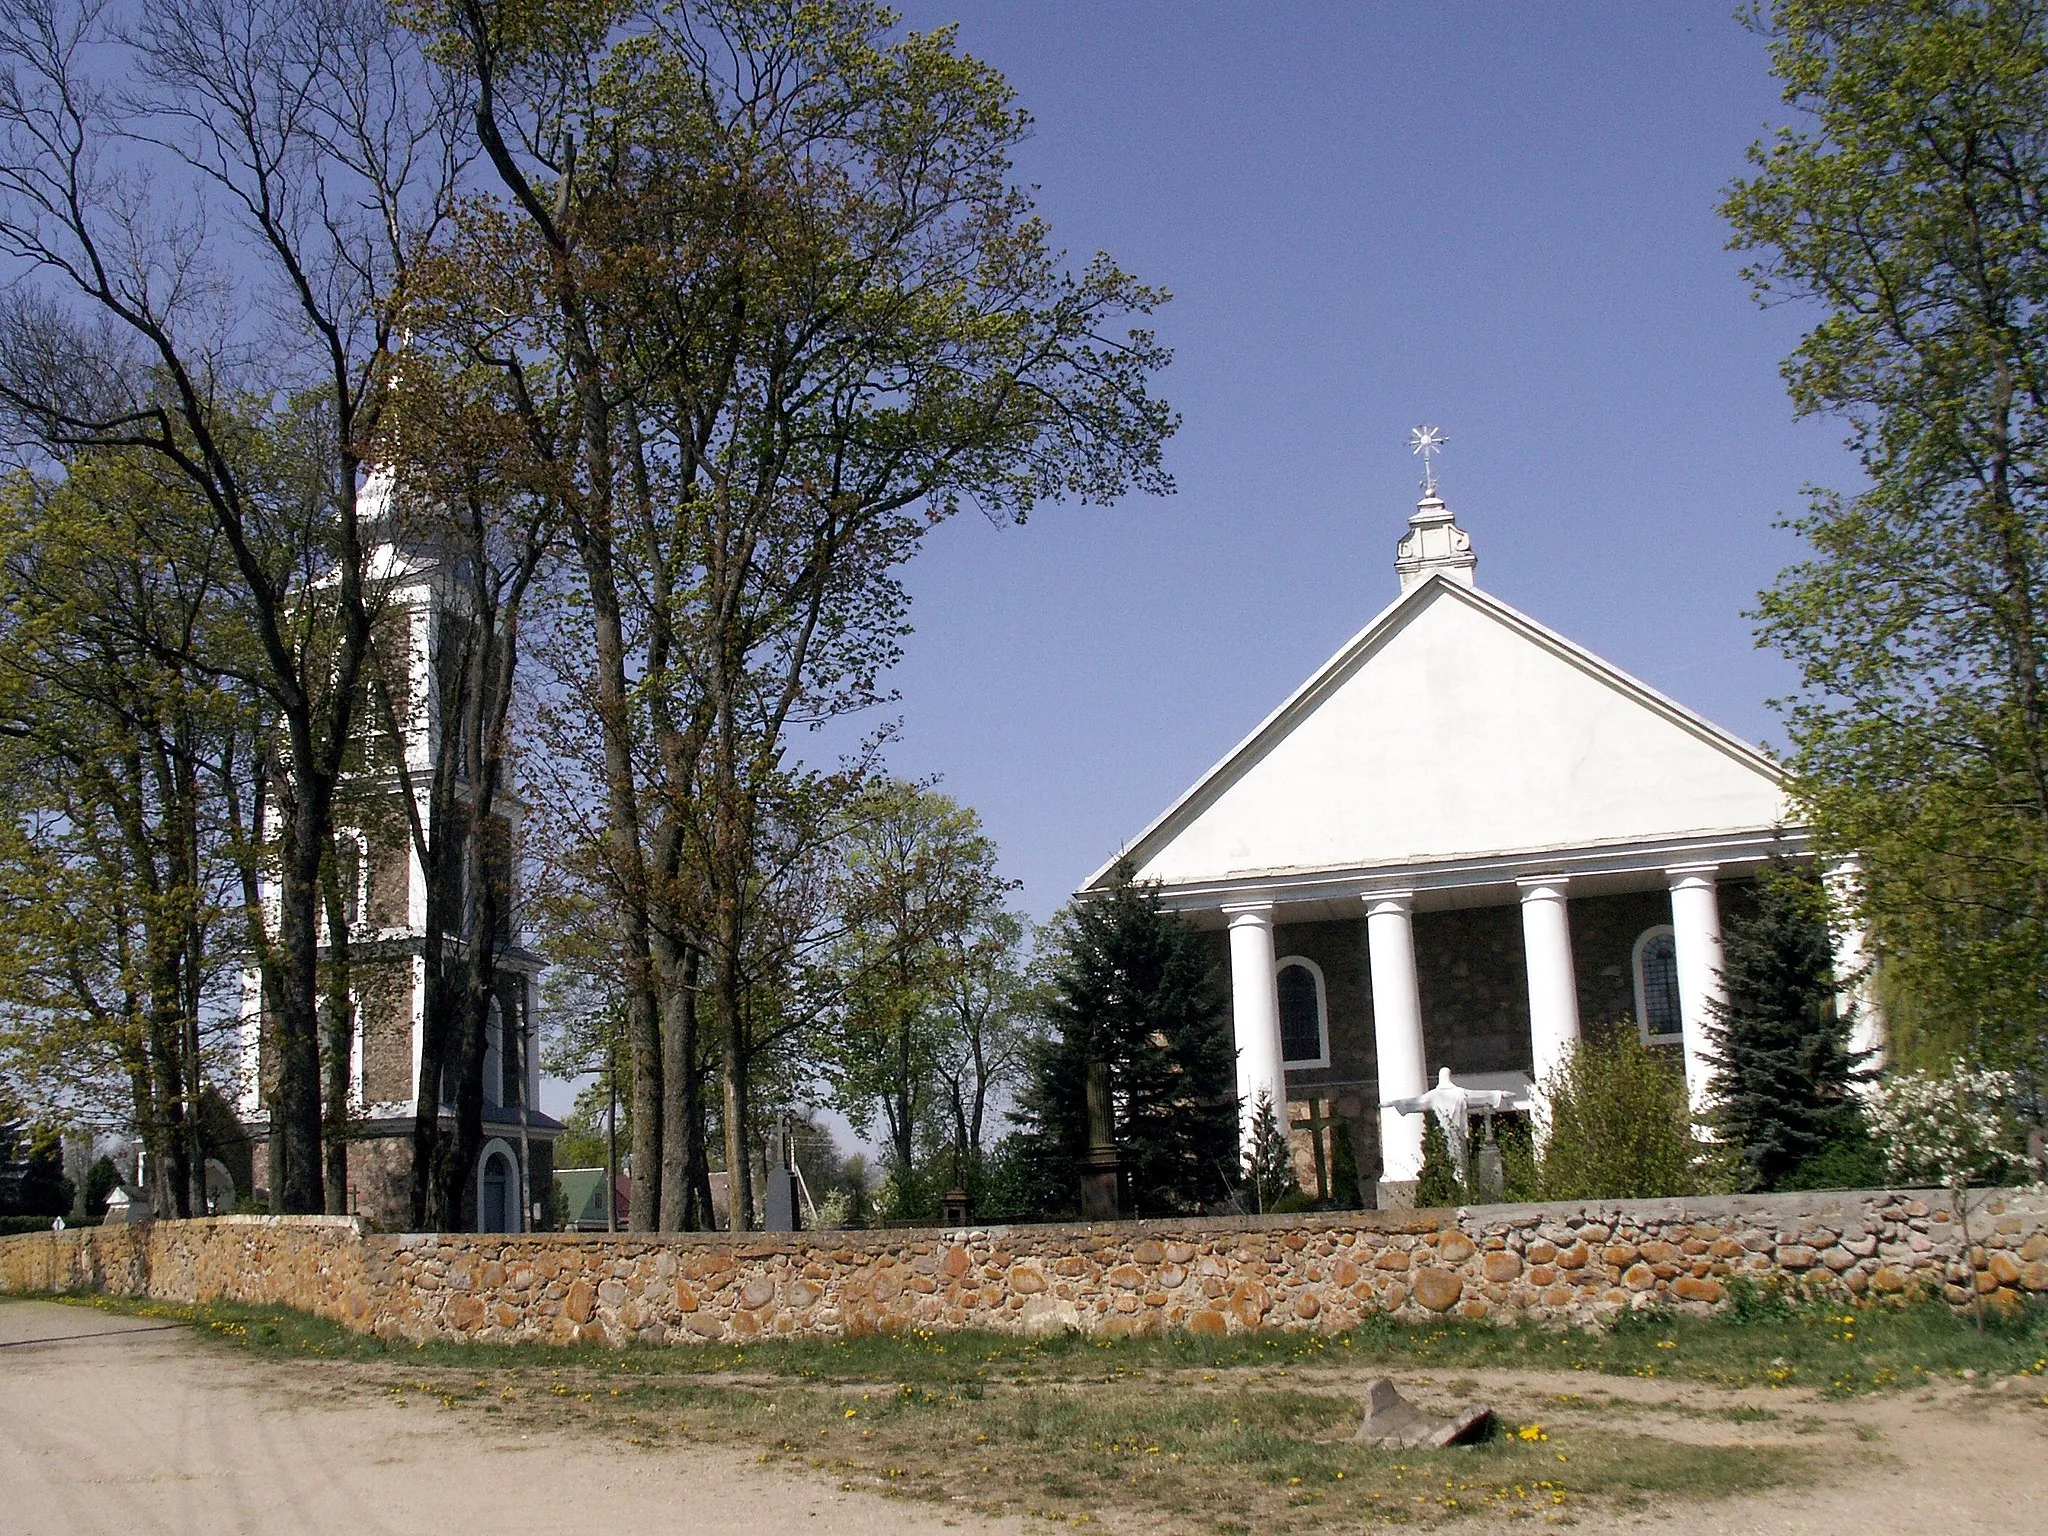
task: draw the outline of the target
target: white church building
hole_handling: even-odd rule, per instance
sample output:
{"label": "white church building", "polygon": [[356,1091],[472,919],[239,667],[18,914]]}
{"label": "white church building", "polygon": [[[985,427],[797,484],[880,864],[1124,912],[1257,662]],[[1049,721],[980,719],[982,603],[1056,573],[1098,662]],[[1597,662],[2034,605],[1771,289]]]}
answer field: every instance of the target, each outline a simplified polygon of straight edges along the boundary
{"label": "white church building", "polygon": [[[1723,914],[1748,902],[1755,873],[1770,857],[1809,858],[1807,835],[1792,823],[1781,769],[1764,753],[1479,588],[1473,548],[1430,479],[1395,553],[1400,595],[1124,849],[1137,877],[1226,948],[1241,1102],[1249,1108],[1263,1091],[1293,1125],[1303,1183],[1326,1181],[1336,1134],[1348,1134],[1365,1184],[1378,1172],[1380,1203],[1404,1203],[1421,1169],[1423,1121],[1385,1106],[1423,1092],[1446,1066],[1464,1088],[1509,1090],[1522,1106],[1584,1028],[1624,1026],[1680,1053],[1694,1104],[1709,1091],[1702,1025],[1718,993]],[[1838,935],[1839,975],[1860,973],[1860,937]],[[1115,880],[1114,861],[1083,886],[1083,895]],[[1877,1024],[1866,1005],[1859,1044]]]}

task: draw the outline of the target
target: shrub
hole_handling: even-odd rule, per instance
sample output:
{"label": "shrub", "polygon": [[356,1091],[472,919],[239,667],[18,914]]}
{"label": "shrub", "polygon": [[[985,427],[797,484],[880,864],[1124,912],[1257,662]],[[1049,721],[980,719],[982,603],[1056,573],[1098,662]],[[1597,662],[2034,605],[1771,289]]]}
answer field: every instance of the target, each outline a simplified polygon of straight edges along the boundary
{"label": "shrub", "polygon": [[1644,1045],[1631,1024],[1579,1041],[1542,1086],[1546,1125],[1539,1160],[1538,1181],[1544,1198],[1577,1200],[1668,1197],[1703,1192],[1702,1150],[1693,1133],[1683,1073],[1667,1056]]}
{"label": "shrub", "polygon": [[1787,1321],[1795,1315],[1795,1307],[1781,1280],[1765,1286],[1750,1276],[1734,1275],[1726,1283],[1730,1314],[1737,1322],[1750,1324]]}
{"label": "shrub", "polygon": [[1540,1157],[1534,1129],[1528,1117],[1520,1114],[1509,1114],[1496,1118],[1496,1138],[1502,1154],[1503,1170],[1503,1200],[1512,1203],[1536,1201],[1543,1198]]}
{"label": "shrub", "polygon": [[1865,1128],[1859,1125],[1806,1160],[1776,1184],[1776,1188],[1786,1191],[1804,1191],[1877,1188],[1889,1183],[1889,1171],[1881,1149]]}
{"label": "shrub", "polygon": [[0,1214],[0,1237],[50,1231],[55,1217],[48,1215]]}
{"label": "shrub", "polygon": [[[0,1083],[0,1216],[44,1219],[41,1224],[47,1227],[47,1219],[69,1212],[73,1201],[73,1185],[63,1173],[61,1140],[56,1130],[48,1126],[32,1127],[25,1121],[23,1108]],[[26,1225],[16,1230],[33,1230]]]}

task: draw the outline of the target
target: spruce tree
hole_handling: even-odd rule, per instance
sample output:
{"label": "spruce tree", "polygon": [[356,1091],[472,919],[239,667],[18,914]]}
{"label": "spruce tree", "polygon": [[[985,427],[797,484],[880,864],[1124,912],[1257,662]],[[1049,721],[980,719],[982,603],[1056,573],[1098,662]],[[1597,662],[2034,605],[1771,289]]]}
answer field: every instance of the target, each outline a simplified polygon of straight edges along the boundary
{"label": "spruce tree", "polygon": [[1256,1214],[1272,1213],[1282,1200],[1301,1194],[1294,1174],[1290,1141],[1268,1092],[1260,1090],[1250,1117],[1250,1134],[1243,1160],[1244,1183]]}
{"label": "spruce tree", "polygon": [[1018,1116],[1031,1167],[1028,1183],[1041,1215],[1063,1215],[1076,1209],[1079,1172],[1088,1147],[1086,1080],[1089,1064],[1100,1059],[1110,1067],[1117,1142],[1130,1209],[1140,1215],[1188,1213],[1224,1196],[1236,1157],[1235,1051],[1209,953],[1197,929],[1159,905],[1155,890],[1133,883],[1126,863],[1110,892],[1072,906],[1061,918],[1045,1014],[1056,1033],[1034,1049]]}
{"label": "spruce tree", "polygon": [[1793,1179],[1803,1164],[1863,1135],[1861,1111],[1850,1089],[1862,1074],[1847,1043],[1854,1016],[1837,1012],[1830,940],[1822,917],[1819,888],[1813,878],[1776,861],[1759,878],[1755,913],[1730,922],[1725,931],[1722,979],[1727,1001],[1711,1005],[1708,1060],[1714,1068],[1715,1122],[1726,1142],[1740,1154],[1749,1188],[1769,1191]]}

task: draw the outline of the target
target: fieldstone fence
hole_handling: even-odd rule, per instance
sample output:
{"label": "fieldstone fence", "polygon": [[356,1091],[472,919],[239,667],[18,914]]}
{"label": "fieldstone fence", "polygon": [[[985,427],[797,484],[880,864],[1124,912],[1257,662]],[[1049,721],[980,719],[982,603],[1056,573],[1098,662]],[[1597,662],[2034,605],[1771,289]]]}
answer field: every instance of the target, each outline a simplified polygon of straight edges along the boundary
{"label": "fieldstone fence", "polygon": [[1602,1325],[1629,1309],[1658,1305],[1701,1315],[1725,1304],[1738,1277],[1839,1299],[1932,1296],[2009,1308],[2048,1297],[2048,1196],[2035,1189],[1972,1193],[1967,1240],[1948,1193],[1910,1190],[1120,1223],[782,1234],[372,1234],[351,1218],[233,1217],[92,1228],[0,1238],[0,1293],[93,1291],[182,1302],[236,1301],[287,1305],[386,1338],[681,1343],[856,1334],[894,1329],[1230,1334],[1259,1329],[1341,1332],[1374,1315]]}

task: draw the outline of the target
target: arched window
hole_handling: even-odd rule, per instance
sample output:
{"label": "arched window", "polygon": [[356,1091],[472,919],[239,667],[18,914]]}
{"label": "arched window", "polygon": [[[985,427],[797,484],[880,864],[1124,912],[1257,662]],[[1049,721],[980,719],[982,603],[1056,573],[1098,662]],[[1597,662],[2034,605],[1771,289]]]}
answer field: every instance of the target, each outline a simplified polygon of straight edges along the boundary
{"label": "arched window", "polygon": [[1314,962],[1302,957],[1288,957],[1277,963],[1276,978],[1284,1064],[1289,1067],[1324,1067],[1329,1065],[1326,998],[1323,974]]}
{"label": "arched window", "polygon": [[1634,945],[1633,966],[1637,1019],[1644,1042],[1652,1044],[1673,1044],[1682,1042],[1682,1032],[1674,934],[1672,927],[1664,925],[1644,930]]}

